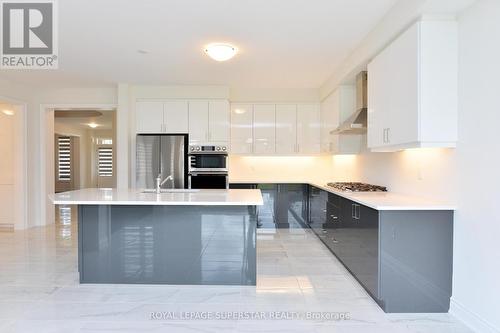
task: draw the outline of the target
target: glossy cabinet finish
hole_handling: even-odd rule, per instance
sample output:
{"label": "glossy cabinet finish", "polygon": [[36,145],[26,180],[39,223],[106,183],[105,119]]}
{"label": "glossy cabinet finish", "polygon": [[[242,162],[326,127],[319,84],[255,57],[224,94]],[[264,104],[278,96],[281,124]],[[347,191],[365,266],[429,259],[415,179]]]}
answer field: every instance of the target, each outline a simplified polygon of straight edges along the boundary
{"label": "glossy cabinet finish", "polygon": [[452,265],[453,211],[378,211],[349,200],[335,194],[310,186],[309,191],[309,225],[313,231],[377,302],[385,312],[448,312],[450,303],[452,278]]}
{"label": "glossy cabinet finish", "polygon": [[425,20],[413,24],[390,44],[368,64],[368,147],[374,151],[394,151],[407,148],[428,147],[455,147],[457,138],[457,23],[450,20]]}
{"label": "glossy cabinet finish", "polygon": [[205,143],[209,141],[209,101],[200,101],[189,101],[189,140],[190,144],[201,144]]}
{"label": "glossy cabinet finish", "polygon": [[316,154],[320,152],[320,143],[321,139],[320,124],[320,119],[319,104],[299,104],[297,107],[297,153],[302,154]]}
{"label": "glossy cabinet finish", "polygon": [[311,210],[309,208],[309,186],[306,184],[288,184],[284,183],[280,184],[248,184],[230,183],[229,188],[255,188],[260,189],[264,201],[264,205],[257,208],[259,220],[265,222],[264,224],[271,223],[270,227],[285,228],[294,228],[307,227]]}
{"label": "glossy cabinet finish", "polygon": [[181,206],[91,206],[81,205],[79,209],[79,270],[81,283],[127,283],[160,284],[215,285],[256,285],[256,214],[253,206],[190,206],[189,208]]}
{"label": "glossy cabinet finish", "polygon": [[231,153],[238,154],[253,154],[253,145],[254,141],[253,134],[253,104],[231,104]]}
{"label": "glossy cabinet finish", "polygon": [[177,100],[172,100],[168,101],[138,101],[136,104],[136,133],[160,133],[183,134],[188,133],[188,105],[187,101]]}
{"label": "glossy cabinet finish", "polygon": [[255,104],[253,107],[253,114],[254,118],[253,122],[254,138],[254,153],[266,155],[274,154],[276,150],[275,129],[276,119],[275,108],[275,104]]}
{"label": "glossy cabinet finish", "polygon": [[306,226],[308,215],[308,186],[304,184],[277,184],[276,189],[277,187],[276,197],[274,201],[275,223],[280,227],[286,227],[299,225]]}
{"label": "glossy cabinet finish", "polygon": [[210,100],[208,105],[209,109],[209,118],[208,126],[209,130],[208,135],[208,142],[216,144],[228,144],[230,137],[230,111],[229,102],[226,100]]}
{"label": "glossy cabinet finish", "polygon": [[319,154],[321,138],[320,127],[320,111],[318,103],[285,104],[267,103],[231,103],[231,152],[236,154],[275,155],[290,155]]}
{"label": "glossy cabinet finish", "polygon": [[230,118],[229,103],[227,100],[189,100],[189,140],[191,144],[220,144],[227,145],[229,141],[230,122],[229,119]]}
{"label": "glossy cabinet finish", "polygon": [[276,106],[276,154],[293,154],[297,153],[297,105],[293,104],[280,104]]}

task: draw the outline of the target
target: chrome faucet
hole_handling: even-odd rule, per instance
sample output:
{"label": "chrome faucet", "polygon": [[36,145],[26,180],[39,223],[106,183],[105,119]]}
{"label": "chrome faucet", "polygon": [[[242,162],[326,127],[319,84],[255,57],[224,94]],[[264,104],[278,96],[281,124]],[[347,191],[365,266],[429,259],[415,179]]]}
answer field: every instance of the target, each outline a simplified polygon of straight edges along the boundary
{"label": "chrome faucet", "polygon": [[162,182],[161,174],[160,173],[156,179],[156,194],[161,194],[161,186],[165,184],[168,180],[173,180],[173,176],[171,175],[167,176]]}

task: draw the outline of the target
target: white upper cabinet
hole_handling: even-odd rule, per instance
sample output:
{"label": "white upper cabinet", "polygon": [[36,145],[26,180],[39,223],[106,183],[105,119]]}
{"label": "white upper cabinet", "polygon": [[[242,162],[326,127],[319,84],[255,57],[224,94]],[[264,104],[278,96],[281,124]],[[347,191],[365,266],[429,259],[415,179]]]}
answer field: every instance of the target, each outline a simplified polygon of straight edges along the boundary
{"label": "white upper cabinet", "polygon": [[254,154],[275,154],[275,131],[276,127],[275,125],[276,119],[275,108],[275,104],[255,104],[253,107],[253,113],[254,149]]}
{"label": "white upper cabinet", "polygon": [[231,153],[240,154],[275,155],[318,154],[320,150],[320,112],[318,103],[287,104],[265,103],[231,103]]}
{"label": "white upper cabinet", "polygon": [[208,135],[209,137],[209,142],[224,144],[229,142],[230,132],[230,111],[229,102],[226,100],[216,100],[212,101],[209,101],[208,109],[209,109],[209,131]]}
{"label": "white upper cabinet", "polygon": [[163,132],[164,128],[164,123],[163,102],[153,101],[142,101],[136,103],[136,129],[137,133],[159,133]]}
{"label": "white upper cabinet", "polygon": [[297,154],[297,105],[293,104],[277,104],[276,107],[276,154]]}
{"label": "white upper cabinet", "polygon": [[300,154],[316,154],[320,152],[320,119],[319,104],[299,104],[297,107],[297,145],[296,152]]}
{"label": "white upper cabinet", "polygon": [[164,113],[164,132],[167,133],[180,134],[184,134],[188,133],[188,101],[168,101],[163,103]]}
{"label": "white upper cabinet", "polygon": [[365,136],[360,134],[330,134],[331,131],[335,129],[352,115],[356,111],[355,100],[356,91],[354,86],[344,85],[339,87],[326,98],[321,104],[320,118],[321,120],[321,153],[328,154],[355,154],[360,152],[363,148]]}
{"label": "white upper cabinet", "polygon": [[200,101],[189,101],[189,140],[191,144],[200,144],[205,143],[209,141],[209,101]]}
{"label": "white upper cabinet", "polygon": [[188,133],[188,110],[187,101],[170,101],[166,102],[160,101],[138,101],[136,104],[136,133]]}
{"label": "white upper cabinet", "polygon": [[253,104],[238,104],[231,104],[231,153],[238,154],[253,154]]}
{"label": "white upper cabinet", "polygon": [[230,122],[229,107],[229,102],[226,100],[212,100],[208,101],[198,100],[189,101],[189,140],[191,144],[227,144],[229,141]]}
{"label": "white upper cabinet", "polygon": [[427,147],[454,147],[457,140],[457,27],[455,21],[428,21],[424,20],[416,23],[394,41],[368,64],[368,147],[373,151],[394,151],[408,148]]}

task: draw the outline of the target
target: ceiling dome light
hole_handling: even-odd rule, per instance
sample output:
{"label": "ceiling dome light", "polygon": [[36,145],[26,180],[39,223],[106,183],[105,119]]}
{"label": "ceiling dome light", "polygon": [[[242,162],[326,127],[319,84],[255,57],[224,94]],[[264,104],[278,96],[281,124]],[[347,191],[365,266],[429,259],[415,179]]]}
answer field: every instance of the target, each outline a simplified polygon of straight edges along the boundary
{"label": "ceiling dome light", "polygon": [[12,110],[4,109],[6,110],[2,110],[2,111],[5,115],[12,116],[14,115],[14,111]]}
{"label": "ceiling dome light", "polygon": [[229,44],[217,43],[212,43],[214,44],[210,44],[205,48],[205,52],[208,56],[217,61],[225,61],[231,59],[237,52],[237,48]]}
{"label": "ceiling dome light", "polygon": [[93,129],[97,128],[99,125],[95,123],[88,123],[90,124],[86,124]]}

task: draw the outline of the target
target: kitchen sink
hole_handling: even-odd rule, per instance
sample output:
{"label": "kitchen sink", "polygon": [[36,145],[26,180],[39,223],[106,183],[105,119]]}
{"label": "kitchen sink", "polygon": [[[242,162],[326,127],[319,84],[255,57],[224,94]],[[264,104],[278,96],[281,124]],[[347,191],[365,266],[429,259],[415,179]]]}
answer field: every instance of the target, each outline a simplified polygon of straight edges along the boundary
{"label": "kitchen sink", "polygon": [[[194,193],[199,192],[199,189],[161,189],[160,192],[163,193]],[[145,189],[141,192],[144,193],[156,193],[156,189]]]}

